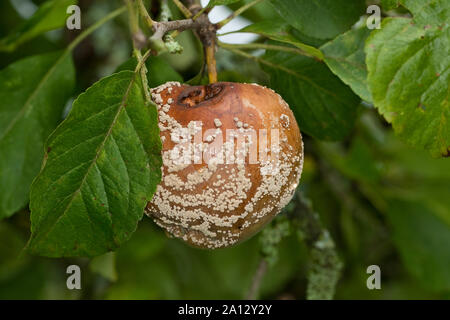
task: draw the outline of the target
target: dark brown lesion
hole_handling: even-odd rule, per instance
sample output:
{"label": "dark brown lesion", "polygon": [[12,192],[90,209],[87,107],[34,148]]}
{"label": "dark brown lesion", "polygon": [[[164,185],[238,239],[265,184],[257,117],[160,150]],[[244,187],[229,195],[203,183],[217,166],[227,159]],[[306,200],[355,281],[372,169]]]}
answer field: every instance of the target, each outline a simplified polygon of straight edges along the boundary
{"label": "dark brown lesion", "polygon": [[205,101],[211,100],[216,97],[222,92],[224,87],[223,84],[219,84],[215,83],[217,84],[213,84],[202,86],[190,87],[186,89],[179,95],[178,102],[180,104],[191,108],[196,106]]}

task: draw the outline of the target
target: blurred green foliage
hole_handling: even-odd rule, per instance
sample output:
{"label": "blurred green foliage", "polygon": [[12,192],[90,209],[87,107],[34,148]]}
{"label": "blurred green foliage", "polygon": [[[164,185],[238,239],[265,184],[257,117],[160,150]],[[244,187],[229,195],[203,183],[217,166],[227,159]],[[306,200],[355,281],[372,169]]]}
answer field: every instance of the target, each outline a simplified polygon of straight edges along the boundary
{"label": "blurred green foliage", "polygon": [[[325,227],[329,230],[344,266],[337,288],[336,299],[450,299],[450,159],[433,159],[424,151],[414,150],[406,146],[395,137],[390,126],[385,123],[370,105],[359,105],[356,126],[343,142],[318,142],[305,134],[305,163],[299,190],[311,200]],[[92,259],[51,259],[29,256],[21,252],[29,236],[29,211],[25,209],[13,216],[0,222],[0,299],[238,299],[246,297],[265,248],[261,248],[264,232],[235,247],[213,251],[192,248],[180,241],[169,237],[146,216],[130,240],[114,253]],[[108,23],[75,50],[74,57],[77,73],[77,95],[101,77],[114,71],[129,58],[131,50],[126,22],[122,18],[114,23]],[[261,286],[260,297],[274,299],[302,299],[306,297],[307,276],[310,265],[308,250],[296,234],[291,233],[281,239],[276,257],[269,265]],[[268,77],[257,63],[219,50],[217,60],[220,80],[269,84]],[[163,55],[155,59],[159,63],[172,66],[186,82],[196,76],[201,68],[201,53],[197,40],[187,32],[180,41],[185,48],[183,55],[171,56]],[[0,53],[0,69],[23,57],[65,47],[74,35],[66,31],[55,39],[45,34],[21,46],[13,53]],[[103,16],[117,5],[117,1],[82,1],[86,25]],[[9,1],[0,1],[0,35],[17,26],[21,19]],[[82,269],[82,290],[69,291],[66,287],[66,267],[77,263]],[[374,264],[381,266],[382,290],[367,290],[367,267]],[[245,16],[251,20],[267,20],[276,15],[268,4],[263,4],[247,11]],[[288,210],[297,210],[296,205],[291,203]]]}
{"label": "blurred green foliage", "polygon": [[[354,136],[348,142],[319,144],[306,137],[307,156],[300,189],[313,201],[315,209],[335,240],[339,255],[344,264],[343,275],[338,284],[336,299],[422,299],[449,298],[449,234],[450,218],[448,199],[450,164],[444,159],[431,159],[427,154],[419,155],[398,141],[388,127],[384,126],[369,108],[359,122]],[[191,248],[179,240],[171,239],[145,216],[133,238],[115,253],[92,259],[62,259],[54,260],[20,255],[27,238],[29,213],[24,211],[0,223],[0,298],[37,298],[186,299],[239,299],[246,296],[261,258],[260,239],[264,232],[247,241],[232,248],[213,251]],[[309,262],[307,250],[294,233],[282,239],[276,262],[270,265],[262,284],[260,298],[304,299]],[[82,267],[82,290],[73,292],[66,289],[66,266],[76,263]],[[382,290],[368,290],[366,286],[366,268],[374,263],[382,269]]]}

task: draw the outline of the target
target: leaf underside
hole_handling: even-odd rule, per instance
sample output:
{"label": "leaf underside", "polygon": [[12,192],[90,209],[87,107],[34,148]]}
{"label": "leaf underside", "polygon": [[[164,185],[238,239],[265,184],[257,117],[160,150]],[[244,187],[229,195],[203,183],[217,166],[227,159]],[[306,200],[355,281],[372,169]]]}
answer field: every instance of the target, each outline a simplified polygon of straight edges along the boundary
{"label": "leaf underside", "polygon": [[[411,145],[426,149],[434,156],[450,156],[450,111],[448,103],[450,88],[450,51],[450,29],[447,23],[443,24],[438,21],[428,25],[419,24],[410,19],[400,18],[390,18],[383,21],[381,30],[375,32],[368,38],[366,46],[367,62],[369,74],[368,81],[373,97],[374,104],[382,115],[392,124],[395,131],[402,139]],[[430,18],[429,22],[434,21]]]}
{"label": "leaf underside", "polygon": [[325,56],[325,61],[330,69],[345,83],[351,87],[353,91],[359,95],[364,100],[369,102],[373,101],[367,83],[367,68],[365,62],[365,56],[364,47],[365,41],[369,35],[371,30],[361,26],[361,28],[353,29],[337,37],[323,46],[321,48]]}

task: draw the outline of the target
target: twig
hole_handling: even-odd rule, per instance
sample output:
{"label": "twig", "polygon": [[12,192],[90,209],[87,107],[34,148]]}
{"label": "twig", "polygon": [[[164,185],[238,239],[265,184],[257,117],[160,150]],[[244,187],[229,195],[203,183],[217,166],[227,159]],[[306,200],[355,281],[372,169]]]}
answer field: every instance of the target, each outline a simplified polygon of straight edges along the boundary
{"label": "twig", "polygon": [[195,20],[201,16],[202,14],[207,13],[208,13],[209,9],[208,7],[204,7],[202,8],[194,15],[192,19]]}
{"label": "twig", "polygon": [[279,51],[287,52],[306,56],[310,57],[315,58],[313,55],[309,54],[302,50],[298,48],[288,47],[287,46],[275,45],[260,43],[235,44],[230,44],[218,41],[218,45],[223,48],[228,49],[259,49]]}
{"label": "twig", "polygon": [[229,47],[225,48],[224,46],[224,50],[225,49],[236,54],[244,57],[248,59],[253,60],[262,64],[264,64],[275,69],[278,69],[295,76],[301,78],[302,76],[296,72],[290,69],[277,64],[271,63],[271,62],[261,58],[257,57],[246,52],[238,49],[234,49]]}
{"label": "twig", "polygon": [[129,15],[129,20],[130,30],[132,34],[136,33],[139,29],[139,23],[138,16],[135,10],[135,5],[133,1],[131,0],[125,0],[125,3],[127,7]]}
{"label": "twig", "polygon": [[186,18],[191,18],[192,16],[192,14],[187,7],[182,4],[180,0],[173,0],[174,3],[183,14]]}
{"label": "twig", "polygon": [[93,32],[107,22],[113,19],[126,11],[126,6],[123,6],[119,8],[110,13],[89,27],[76,38],[70,44],[65,51],[65,52],[69,52],[74,49],[77,45],[87,37]]}
{"label": "twig", "polygon": [[151,48],[157,51],[161,51],[164,50],[165,46],[163,39],[167,32],[171,31],[176,30],[180,32],[190,29],[198,29],[202,27],[202,24],[198,20],[194,21],[191,19],[183,19],[185,20],[168,21],[154,22],[153,27],[154,34],[150,37],[149,42]]}
{"label": "twig", "polygon": [[253,6],[263,1],[264,0],[255,0],[245,5],[233,12],[230,16],[223,20],[217,23],[218,28],[221,28],[235,18],[240,15],[247,10]]}
{"label": "twig", "polygon": [[[129,20],[130,30],[132,34],[133,40],[133,45],[134,49],[133,52],[138,62],[135,71],[135,73],[139,72],[141,79],[145,98],[148,104],[151,100],[150,93],[148,89],[147,69],[145,63],[145,61],[140,51],[145,44],[145,37],[140,29],[139,24],[139,16],[135,9],[135,3],[130,0],[125,0],[129,14]],[[137,4],[140,8],[141,14],[146,13],[148,14],[142,1],[139,0]],[[147,55],[145,59],[147,59]]]}
{"label": "twig", "polygon": [[133,47],[139,49],[139,50],[143,48],[146,44],[146,38],[144,34],[141,30],[139,26],[139,15],[137,11],[135,9],[135,4],[133,1],[129,0],[125,0],[129,15],[129,19],[130,29],[132,37],[133,43]]}
{"label": "twig", "polygon": [[169,31],[176,30],[181,31],[179,32],[189,29],[197,29],[203,26],[202,25],[202,24],[197,21],[193,21],[192,19],[184,19],[182,20],[170,21],[160,22],[156,22],[154,28],[155,32],[153,36],[158,37],[158,38],[163,36],[163,35]]}
{"label": "twig", "polygon": [[141,14],[144,18],[146,22],[151,29],[153,28],[154,21],[153,20],[150,16],[143,2],[143,0],[138,0],[139,9]]}
{"label": "twig", "polygon": [[256,299],[264,276],[267,270],[268,262],[263,258],[260,262],[256,272],[253,278],[251,286],[249,291],[246,297],[247,300],[254,300]]}
{"label": "twig", "polygon": [[160,21],[169,21],[172,16],[172,14],[168,4],[168,0],[162,0],[161,3],[160,12],[161,10],[160,17]]}
{"label": "twig", "polygon": [[258,295],[260,284],[268,268],[274,266],[278,260],[279,256],[279,248],[281,241],[291,233],[291,224],[286,215],[285,214],[281,214],[274,219],[271,224],[262,231],[259,238],[260,246],[260,251],[262,256],[262,260],[253,279],[252,285],[247,296],[250,299],[255,299]]}
{"label": "twig", "polygon": [[143,57],[140,51],[140,50],[135,49],[134,52],[138,62],[135,72],[140,72],[141,79],[145,97],[146,98],[146,102],[149,103],[152,101],[148,87],[148,82],[147,75],[148,71],[145,62],[147,59],[149,55],[150,51],[146,51],[148,52]]}
{"label": "twig", "polygon": [[135,72],[137,72],[142,66],[151,54],[151,50],[148,50],[142,57],[142,58],[138,63],[134,71]]}
{"label": "twig", "polygon": [[218,82],[216,66],[215,51],[216,50],[215,45],[215,39],[212,39],[212,43],[205,47],[206,65],[207,63],[209,83],[211,84],[214,83]]}
{"label": "twig", "polygon": [[159,22],[154,25],[154,33],[150,40],[154,45],[159,46],[163,43],[163,37],[167,32],[175,30],[175,32],[171,34],[172,38],[179,34],[178,33],[191,28],[199,38],[203,45],[205,54],[206,63],[208,67],[208,75],[210,83],[214,83],[217,82],[217,76],[215,55],[216,47],[216,37],[217,27],[211,23],[207,15],[205,14],[199,14],[201,12],[201,6],[195,1],[189,1],[189,9],[198,19],[187,19],[175,21]]}
{"label": "twig", "polygon": [[[199,18],[195,19],[190,18],[181,20],[169,21],[171,14],[166,0],[161,1],[161,21],[158,22],[151,19],[142,1],[143,0],[139,0],[138,4],[142,15],[152,29],[153,35],[148,39],[148,43],[151,49],[158,52],[167,49],[172,53],[176,53],[181,52],[182,48],[173,38],[181,32],[189,29],[193,30],[200,39],[203,45],[205,51],[206,63],[208,67],[208,74],[210,83],[217,83],[217,76],[215,55],[216,47],[216,37],[217,27],[211,23],[206,14],[199,14],[201,7],[194,1],[189,1],[190,7],[190,11],[179,1],[174,0],[174,2],[188,16],[194,14]],[[130,26],[134,40],[140,31],[137,17],[135,15],[132,0],[126,0],[127,5],[130,13]],[[139,42],[134,41],[134,47],[140,49],[143,47]],[[171,31],[175,31],[171,34],[166,34]]]}

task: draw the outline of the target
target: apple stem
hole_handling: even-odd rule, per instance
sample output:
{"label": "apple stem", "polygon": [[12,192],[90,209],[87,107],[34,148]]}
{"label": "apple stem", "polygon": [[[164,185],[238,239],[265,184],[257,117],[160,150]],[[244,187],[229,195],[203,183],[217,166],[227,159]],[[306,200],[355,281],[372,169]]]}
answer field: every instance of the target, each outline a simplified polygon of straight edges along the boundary
{"label": "apple stem", "polygon": [[209,83],[212,84],[217,82],[217,75],[216,64],[215,53],[216,49],[215,47],[215,43],[214,39],[212,45],[210,45],[205,47],[206,65],[207,63],[208,73]]}
{"label": "apple stem", "polygon": [[199,23],[201,27],[194,29],[201,42],[204,48],[206,64],[208,69],[208,77],[210,85],[218,81],[217,76],[216,61],[215,57],[216,49],[216,42],[218,26],[212,23],[211,22],[208,17],[208,10],[202,9],[200,5],[194,1],[191,1],[189,8],[193,15],[193,19],[192,19],[194,23]]}

